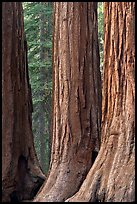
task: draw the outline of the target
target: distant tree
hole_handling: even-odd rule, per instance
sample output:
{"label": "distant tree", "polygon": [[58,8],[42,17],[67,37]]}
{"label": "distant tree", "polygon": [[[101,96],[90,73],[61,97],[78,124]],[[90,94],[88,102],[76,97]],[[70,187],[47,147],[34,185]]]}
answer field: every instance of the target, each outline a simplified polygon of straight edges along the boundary
{"label": "distant tree", "polygon": [[98,2],[98,34],[99,46],[100,62],[100,68],[102,77],[103,79],[103,53],[104,37],[104,17],[103,6],[103,2]]}
{"label": "distant tree", "polygon": [[102,136],[101,147],[95,162],[92,167],[78,192],[74,196],[66,201],[71,202],[131,202],[135,201],[135,2],[104,2],[104,21],[105,25],[104,40],[104,62],[103,85],[103,90],[102,97],[103,95],[102,108]]}
{"label": "distant tree", "polygon": [[47,180],[34,200],[34,202],[52,202],[54,201],[59,202],[63,201],[78,191],[79,188],[85,178],[97,155],[99,150],[100,144],[101,107],[101,76],[99,66],[98,30],[97,25],[97,2],[54,2],[54,27],[53,50],[53,108],[52,145],[50,169]]}
{"label": "distant tree", "polygon": [[28,58],[29,66],[30,82],[32,87],[33,109],[32,119],[33,123],[33,132],[34,136],[35,146],[43,171],[47,173],[50,159],[50,131],[51,127],[50,123],[51,119],[51,104],[52,82],[51,54],[52,42],[52,2],[24,2],[23,4],[24,8],[24,12],[25,30],[27,38],[28,44]]}
{"label": "distant tree", "polygon": [[31,90],[29,82],[28,70],[27,57],[27,46],[24,34],[23,15],[22,4],[19,2],[2,2],[2,202],[17,202],[21,201],[25,199],[32,199],[42,184],[45,177],[42,172],[39,165],[34,148],[32,132],[32,124],[31,117],[32,111]]}

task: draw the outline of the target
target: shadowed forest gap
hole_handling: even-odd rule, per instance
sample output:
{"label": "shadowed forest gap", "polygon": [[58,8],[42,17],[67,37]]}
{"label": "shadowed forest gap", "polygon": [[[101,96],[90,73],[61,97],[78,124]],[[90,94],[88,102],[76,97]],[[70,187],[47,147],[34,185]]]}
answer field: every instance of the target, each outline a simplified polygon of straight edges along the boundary
{"label": "shadowed forest gap", "polygon": [[[47,174],[48,170],[50,161],[50,151],[51,143],[50,139],[51,129],[51,116],[52,80],[52,34],[53,26],[52,28],[53,19],[52,15],[53,11],[53,7],[51,2],[23,2],[24,14],[24,22],[25,30],[28,46],[28,56],[29,72],[30,80],[32,91],[33,111],[32,118],[32,124],[34,139],[35,148],[43,171]],[[98,36],[99,40],[100,62],[100,69],[102,75],[103,65],[103,21],[103,2],[98,2]]]}
{"label": "shadowed forest gap", "polygon": [[101,77],[103,80],[102,72],[103,74],[103,51],[104,35],[104,27],[103,29],[104,23],[104,15],[103,6],[103,2],[98,2],[98,10],[97,8],[98,14],[98,35],[99,45],[100,61],[100,65]]}
{"label": "shadowed forest gap", "polygon": [[30,80],[32,92],[33,109],[32,118],[32,127],[33,131],[35,148],[37,153],[38,158],[40,162],[42,169],[45,173],[48,171],[50,159],[50,131],[51,127],[50,123],[51,119],[51,106],[52,84],[52,19],[53,21],[52,14],[52,2],[23,2],[24,12],[24,22],[25,30],[28,46],[28,63]]}

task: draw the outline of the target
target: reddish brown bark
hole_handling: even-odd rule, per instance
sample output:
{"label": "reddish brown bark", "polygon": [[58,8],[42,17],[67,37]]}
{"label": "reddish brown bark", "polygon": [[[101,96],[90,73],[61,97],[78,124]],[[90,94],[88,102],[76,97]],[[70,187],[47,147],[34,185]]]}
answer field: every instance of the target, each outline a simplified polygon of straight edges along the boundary
{"label": "reddish brown bark", "polygon": [[103,88],[102,117],[102,141],[100,150],[95,162],[92,167],[78,192],[72,197],[67,200],[69,202],[82,202],[80,201],[89,202],[131,202],[135,201],[135,73],[135,2],[106,2],[104,5],[104,16],[105,28],[104,32],[105,36],[104,43],[104,65]]}
{"label": "reddish brown bark", "polygon": [[24,35],[23,14],[22,6],[20,2],[3,2],[2,5],[2,198],[3,202],[11,202],[20,201],[24,199],[32,199],[35,194],[42,183],[44,178],[44,176],[39,166],[35,152],[33,143],[33,139],[31,125],[31,115],[32,111],[31,96],[31,90],[29,82],[27,62],[27,47]]}
{"label": "reddish brown bark", "polygon": [[52,201],[60,202],[72,195],[78,190],[86,175],[93,163],[95,155],[99,152],[100,138],[101,108],[101,83],[99,65],[99,56],[97,32],[97,3],[65,2],[56,2],[54,5],[54,20],[53,71],[53,125],[51,163],[49,175],[43,187],[36,197],[35,202],[54,202]]}

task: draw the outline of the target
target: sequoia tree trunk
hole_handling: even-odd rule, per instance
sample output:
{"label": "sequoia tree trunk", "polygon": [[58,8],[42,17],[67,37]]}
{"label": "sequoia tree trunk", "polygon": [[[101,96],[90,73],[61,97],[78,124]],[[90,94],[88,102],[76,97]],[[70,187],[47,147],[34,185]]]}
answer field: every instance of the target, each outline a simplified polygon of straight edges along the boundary
{"label": "sequoia tree trunk", "polygon": [[2,5],[2,202],[14,202],[21,201],[25,199],[32,199],[36,193],[43,182],[45,177],[40,169],[38,161],[35,153],[33,141],[31,118],[32,109],[31,96],[31,90],[29,82],[27,60],[27,46],[26,41],[24,36],[23,13],[22,6],[20,2],[3,2]]}
{"label": "sequoia tree trunk", "polygon": [[53,111],[52,142],[51,159],[49,175],[43,186],[34,200],[34,202],[59,202],[63,201],[74,194],[79,188],[86,176],[99,150],[100,144],[101,107],[101,76],[99,68],[99,56],[97,28],[97,2],[54,2],[54,17],[53,62]]}
{"label": "sequoia tree trunk", "polygon": [[76,194],[67,200],[67,202],[131,202],[135,201],[135,106],[134,108],[135,102],[135,2],[105,2],[104,5],[105,36],[104,49],[104,66],[103,89],[102,114],[102,137],[101,148],[94,164],[89,172],[80,189]]}

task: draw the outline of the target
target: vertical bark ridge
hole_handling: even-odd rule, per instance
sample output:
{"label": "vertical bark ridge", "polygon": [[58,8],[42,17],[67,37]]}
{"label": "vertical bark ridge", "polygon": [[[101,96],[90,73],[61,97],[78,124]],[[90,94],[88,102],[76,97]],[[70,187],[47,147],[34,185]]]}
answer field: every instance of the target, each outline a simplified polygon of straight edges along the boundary
{"label": "vertical bark ridge", "polygon": [[[38,187],[39,183],[41,185],[39,181],[44,179],[45,177],[40,169],[39,165],[34,148],[32,132],[31,125],[31,111],[32,113],[30,85],[28,81],[27,58],[26,59],[27,50],[24,33],[23,16],[23,11],[22,6],[20,2],[2,2],[2,39],[3,37],[2,46],[2,90],[2,198],[3,202],[9,202],[13,201],[14,196],[20,201],[24,199],[32,199],[33,189]],[[20,162],[23,167],[18,169]],[[21,173],[24,175],[24,181],[23,181]]]}
{"label": "vertical bark ridge", "polygon": [[135,82],[134,78],[135,62],[135,31],[134,27],[135,17],[135,2],[105,2],[104,5],[105,32],[104,51],[103,95],[102,108],[102,140],[101,147],[95,162],[91,168],[79,191],[73,196],[66,201],[70,202],[82,202],[80,201],[89,202],[131,202],[135,201],[135,108]]}
{"label": "vertical bark ridge", "polygon": [[[43,188],[39,193],[34,201],[34,202],[45,201],[64,201],[69,196],[76,192],[81,184],[93,162],[92,157],[92,153],[94,150],[99,151],[100,144],[101,102],[101,81],[99,66],[99,55],[97,33],[97,3],[61,2],[59,3],[54,3],[55,20],[54,23],[54,42],[53,65],[55,81],[53,88],[54,92],[53,97],[54,104],[53,117],[53,132],[51,166],[48,178]],[[93,52],[90,51],[93,46]],[[98,120],[98,128],[96,123]],[[88,16],[85,15],[88,11]]]}

